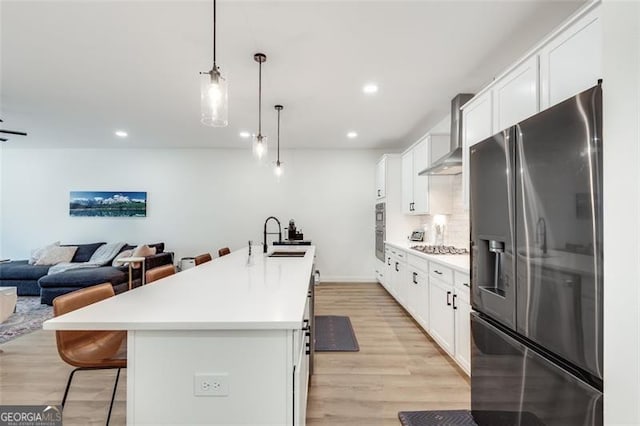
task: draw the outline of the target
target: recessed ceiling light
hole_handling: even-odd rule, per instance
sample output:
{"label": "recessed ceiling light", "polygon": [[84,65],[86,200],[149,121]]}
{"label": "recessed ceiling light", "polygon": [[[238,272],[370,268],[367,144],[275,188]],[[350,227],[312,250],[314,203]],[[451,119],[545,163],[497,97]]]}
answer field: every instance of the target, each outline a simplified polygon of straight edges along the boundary
{"label": "recessed ceiling light", "polygon": [[356,138],[358,136],[357,132],[353,131],[351,131],[347,133],[347,137],[351,139]]}
{"label": "recessed ceiling light", "polygon": [[247,138],[250,137],[250,133],[246,131],[241,131],[239,134],[239,136],[243,138]]}
{"label": "recessed ceiling light", "polygon": [[115,130],[115,135],[121,138],[126,138],[128,135],[129,134],[125,131],[121,130],[117,130],[116,132]]}
{"label": "recessed ceiling light", "polygon": [[363,89],[362,89],[365,94],[374,94],[378,92],[378,86],[374,83],[368,83],[363,86]]}

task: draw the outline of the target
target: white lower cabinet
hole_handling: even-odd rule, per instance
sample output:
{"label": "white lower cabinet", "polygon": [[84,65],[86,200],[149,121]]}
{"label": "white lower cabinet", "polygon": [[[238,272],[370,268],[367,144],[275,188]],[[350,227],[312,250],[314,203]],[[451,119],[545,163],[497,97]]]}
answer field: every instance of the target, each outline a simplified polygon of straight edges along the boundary
{"label": "white lower cabinet", "polygon": [[455,314],[454,323],[455,321],[455,359],[461,367],[469,374],[470,370],[470,318],[471,308],[468,291],[454,289],[454,295],[453,306]]}
{"label": "white lower cabinet", "polygon": [[430,276],[429,291],[430,311],[429,309],[430,334],[445,351],[453,356],[455,349],[455,324],[454,311],[452,307],[453,286]]}
{"label": "white lower cabinet", "polygon": [[466,373],[470,375],[470,322],[469,275],[435,261],[428,260],[403,249],[399,249],[393,246],[387,246],[385,251],[386,255],[384,285],[387,290],[437,343],[451,356]]}
{"label": "white lower cabinet", "polygon": [[415,256],[409,255],[407,268],[409,285],[407,309],[418,323],[428,332],[429,330],[429,299],[428,276],[428,262]]}

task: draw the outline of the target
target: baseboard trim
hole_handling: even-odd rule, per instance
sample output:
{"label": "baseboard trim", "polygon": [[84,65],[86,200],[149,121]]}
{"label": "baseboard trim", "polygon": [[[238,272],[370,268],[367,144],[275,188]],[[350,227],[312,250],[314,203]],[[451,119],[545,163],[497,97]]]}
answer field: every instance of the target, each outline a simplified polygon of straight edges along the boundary
{"label": "baseboard trim", "polygon": [[377,283],[376,276],[355,276],[357,277],[350,276],[321,276],[320,283],[360,283],[364,284]]}

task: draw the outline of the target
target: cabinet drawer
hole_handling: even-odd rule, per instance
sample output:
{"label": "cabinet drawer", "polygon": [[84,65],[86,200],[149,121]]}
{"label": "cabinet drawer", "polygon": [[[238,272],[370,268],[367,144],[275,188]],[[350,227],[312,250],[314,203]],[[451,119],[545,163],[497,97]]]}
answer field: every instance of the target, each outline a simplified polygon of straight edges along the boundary
{"label": "cabinet drawer", "polygon": [[453,284],[453,271],[449,268],[437,263],[431,262],[429,264],[429,276],[441,280],[448,284]]}
{"label": "cabinet drawer", "polygon": [[420,270],[424,272],[428,272],[429,270],[429,264],[427,260],[417,256],[410,254],[407,255],[407,260],[408,264],[412,267]]}
{"label": "cabinet drawer", "polygon": [[458,289],[465,290],[463,289],[469,290],[470,288],[470,277],[469,275],[462,272],[456,271],[454,273],[454,283],[456,288]]}

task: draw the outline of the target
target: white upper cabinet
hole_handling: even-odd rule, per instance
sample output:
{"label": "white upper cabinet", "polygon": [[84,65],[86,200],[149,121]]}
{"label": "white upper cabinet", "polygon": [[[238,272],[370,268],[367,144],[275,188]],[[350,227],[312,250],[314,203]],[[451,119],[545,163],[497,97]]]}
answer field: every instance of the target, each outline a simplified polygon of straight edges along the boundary
{"label": "white upper cabinet", "polygon": [[376,198],[379,199],[386,197],[386,157],[384,157],[376,164]]}
{"label": "white upper cabinet", "polygon": [[413,177],[413,150],[409,150],[402,155],[402,211],[406,214],[411,214],[413,211],[414,178]]}
{"label": "white upper cabinet", "polygon": [[591,11],[553,39],[540,50],[541,107],[545,109],[597,84],[597,80],[602,78],[602,28],[599,8]]}
{"label": "white upper cabinet", "polygon": [[402,155],[402,209],[405,214],[446,214],[452,211],[452,180],[450,176],[419,176],[418,173],[426,168],[449,151],[449,135],[428,135]]}
{"label": "white upper cabinet", "polygon": [[493,87],[492,91],[493,101],[493,131],[497,132],[517,123],[533,115],[539,111],[539,89],[538,66],[538,57],[534,55],[500,79]]}
{"label": "white upper cabinet", "polygon": [[469,147],[489,137],[493,134],[492,119],[492,102],[491,91],[487,91],[474,99],[465,105],[462,113],[463,129],[462,133],[463,161],[462,183],[463,183],[462,193],[463,199],[463,205],[465,209],[469,209]]}

